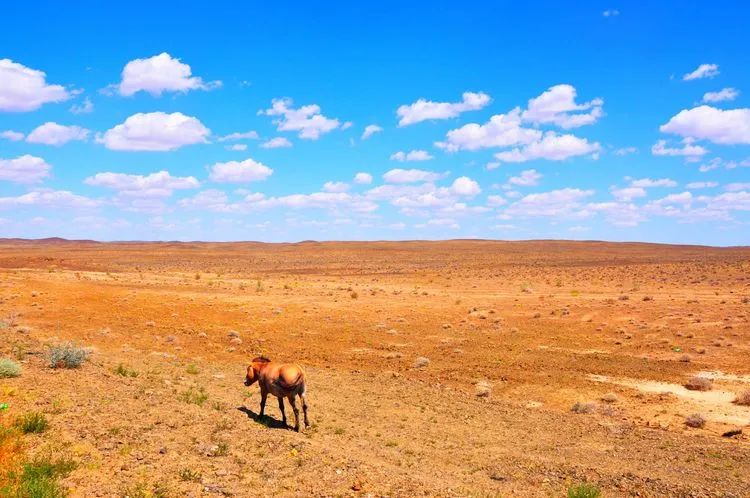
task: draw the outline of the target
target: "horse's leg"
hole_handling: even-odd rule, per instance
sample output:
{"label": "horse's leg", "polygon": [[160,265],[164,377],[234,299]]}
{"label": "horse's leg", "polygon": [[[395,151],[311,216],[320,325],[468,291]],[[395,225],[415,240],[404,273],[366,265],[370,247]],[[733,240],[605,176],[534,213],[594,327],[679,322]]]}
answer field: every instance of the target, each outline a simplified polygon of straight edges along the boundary
{"label": "horse's leg", "polygon": [[264,412],[266,403],[267,395],[268,394],[265,388],[261,388],[261,395],[260,410],[259,417],[262,418],[264,417]]}
{"label": "horse's leg", "polygon": [[288,397],[289,402],[292,407],[294,413],[295,421],[294,430],[298,432],[300,427],[299,422],[299,410],[297,407],[295,400],[295,395],[291,393]]}
{"label": "horse's leg", "polygon": [[302,407],[303,411],[305,427],[310,427],[310,424],[308,418],[308,407],[306,399],[306,395],[304,392],[299,395],[302,403]]}
{"label": "horse's leg", "polygon": [[283,424],[286,426],[287,422],[285,411],[284,407],[283,398],[284,397],[280,396],[278,398],[279,407],[281,412]]}

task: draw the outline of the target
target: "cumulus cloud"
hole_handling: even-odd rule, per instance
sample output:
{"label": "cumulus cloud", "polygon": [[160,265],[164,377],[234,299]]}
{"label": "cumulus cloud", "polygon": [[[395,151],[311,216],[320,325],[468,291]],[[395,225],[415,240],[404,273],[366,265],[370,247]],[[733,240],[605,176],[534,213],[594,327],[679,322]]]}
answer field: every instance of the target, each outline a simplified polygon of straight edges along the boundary
{"label": "cumulus cloud", "polygon": [[426,151],[422,150],[413,150],[407,153],[400,151],[395,153],[390,156],[390,160],[395,160],[400,162],[409,161],[425,161],[433,159],[433,156]]}
{"label": "cumulus cloud", "polygon": [[383,178],[386,183],[393,183],[400,184],[405,183],[428,182],[434,182],[444,177],[444,174],[436,173],[431,171],[416,169],[391,169],[383,175]]}
{"label": "cumulus cloud", "polygon": [[261,144],[260,147],[266,149],[283,148],[292,147],[292,143],[288,139],[284,137],[276,137]]}
{"label": "cumulus cloud", "polygon": [[316,140],[322,135],[330,132],[340,127],[342,123],[337,119],[330,119],[323,115],[319,106],[314,104],[300,107],[295,110],[292,106],[294,101],[290,98],[284,98],[280,99],[273,99],[271,108],[264,111],[259,111],[259,114],[270,116],[281,116],[273,121],[279,131],[297,131],[299,138]]}
{"label": "cumulus cloud", "polygon": [[25,136],[23,133],[11,130],[7,130],[0,133],[0,138],[15,142],[23,140]]}
{"label": "cumulus cloud", "polygon": [[359,172],[355,175],[354,179],[354,183],[359,184],[371,184],[373,180],[373,178],[371,174],[364,172]]}
{"label": "cumulus cloud", "polygon": [[33,130],[26,138],[26,142],[58,146],[62,145],[71,141],[79,140],[85,140],[88,136],[90,131],[84,128],[77,126],[67,126],[52,122],[46,122]]}
{"label": "cumulus cloud", "polygon": [[692,182],[687,184],[686,187],[689,189],[697,189],[714,188],[716,187],[720,184],[717,182],[703,181],[705,182]]}
{"label": "cumulus cloud", "polygon": [[248,148],[246,144],[233,144],[225,147],[226,150],[237,151],[244,151]]}
{"label": "cumulus cloud", "polygon": [[701,146],[689,143],[685,143],[682,147],[668,147],[666,140],[658,140],[657,143],[652,146],[651,150],[653,155],[660,156],[684,156],[690,158],[696,158],[706,154],[708,150]]}
{"label": "cumulus cloud", "polygon": [[731,101],[735,99],[739,96],[740,92],[734,88],[728,87],[716,92],[708,92],[704,94],[703,98],[703,102],[712,103],[727,101]]}
{"label": "cumulus cloud", "polygon": [[260,138],[258,133],[255,131],[249,131],[247,132],[237,132],[222,136],[217,139],[220,142],[231,141],[235,141],[247,139],[251,139],[256,140]]}
{"label": "cumulus cloud", "polygon": [[589,215],[581,209],[582,205],[581,201],[594,194],[594,190],[585,190],[574,188],[565,188],[546,192],[528,194],[512,204],[502,213],[501,219],[508,219],[516,217],[558,217],[562,218],[583,217]]}
{"label": "cumulus cloud", "polygon": [[614,197],[621,201],[629,201],[635,198],[644,197],[647,195],[646,190],[642,187],[636,187],[632,186],[623,188],[611,187],[610,191]]}
{"label": "cumulus cloud", "polygon": [[667,178],[656,179],[646,178],[640,179],[632,179],[629,186],[634,187],[648,188],[657,187],[673,187],[677,186],[677,182],[671,179]]}
{"label": "cumulus cloud", "polygon": [[525,187],[530,186],[536,186],[543,175],[532,169],[521,171],[520,175],[511,177],[506,184],[509,188],[514,185],[517,186],[521,186]]}
{"label": "cumulus cloud", "polygon": [[323,186],[323,192],[336,193],[344,192],[349,191],[350,185],[344,182],[339,182],[327,181]]}
{"label": "cumulus cloud", "polygon": [[464,112],[482,109],[491,102],[490,96],[482,92],[477,93],[471,92],[465,92],[462,96],[462,101],[454,103],[444,102],[435,102],[424,99],[420,99],[411,104],[405,105],[401,105],[396,112],[399,119],[399,126],[407,126],[427,120],[437,120],[455,118]]}
{"label": "cumulus cloud", "polygon": [[456,195],[461,196],[474,196],[480,193],[481,189],[479,185],[476,181],[469,178],[465,176],[461,176],[463,177],[456,178],[450,187],[452,192]]}
{"label": "cumulus cloud", "polygon": [[85,114],[93,112],[94,109],[94,105],[90,99],[87,96],[81,104],[75,104],[70,107],[69,111],[74,114]]}
{"label": "cumulus cloud", "polygon": [[715,64],[701,64],[693,71],[684,75],[682,80],[687,81],[706,78],[713,78],[719,74],[719,66]]}
{"label": "cumulus cloud", "polygon": [[604,101],[599,98],[580,104],[575,103],[577,90],[571,85],[561,84],[552,87],[537,97],[529,100],[527,110],[523,112],[522,119],[537,124],[553,124],[564,129],[569,129],[591,124],[597,121],[603,114],[602,106]]}
{"label": "cumulus cloud", "polygon": [[560,135],[552,131],[545,133],[542,139],[528,144],[522,147],[496,153],[494,156],[498,161],[518,163],[539,159],[561,161],[572,157],[588,155],[596,159],[601,148],[598,142],[590,143],[587,139],[568,134]]}
{"label": "cumulus cloud", "polygon": [[375,124],[371,124],[371,125],[366,126],[361,136],[361,139],[364,140],[368,139],[371,136],[376,133],[382,132],[383,128]]}
{"label": "cumulus cloud", "polygon": [[174,190],[193,189],[201,186],[197,179],[191,176],[187,177],[174,177],[167,171],[162,170],[148,175],[138,175],[108,172],[99,173],[84,180],[87,185],[107,188],[115,190],[122,196],[127,197],[170,197]]}
{"label": "cumulus cloud", "polygon": [[506,114],[499,114],[491,117],[488,123],[481,125],[474,123],[466,124],[460,128],[448,131],[445,142],[436,142],[436,146],[450,152],[462,150],[475,150],[486,148],[505,147],[522,144],[529,144],[541,138],[542,132],[538,130],[529,128],[522,128],[521,108],[516,108]]}
{"label": "cumulus cloud", "polygon": [[56,103],[70,99],[73,94],[60,85],[49,85],[46,81],[46,74],[41,71],[29,68],[6,58],[0,60],[0,111],[13,112],[22,112],[33,111],[48,103]]}
{"label": "cumulus cloud", "polygon": [[729,192],[735,192],[745,190],[750,190],[750,182],[734,182],[736,183],[732,183],[725,185],[724,189]]}
{"label": "cumulus cloud", "polygon": [[272,175],[273,170],[267,166],[250,158],[240,162],[236,161],[232,161],[224,163],[217,163],[211,166],[209,177],[212,181],[219,183],[242,183],[265,180]]}
{"label": "cumulus cloud", "polygon": [[207,138],[210,134],[210,130],[203,125],[197,118],[188,116],[178,112],[167,114],[163,112],[153,112],[151,113],[137,113],[127,118],[125,122],[116,126],[97,137],[97,141],[104,144],[108,149],[128,151],[171,151],[187,145],[202,143],[208,143]]}
{"label": "cumulus cloud", "polygon": [[199,77],[192,76],[191,67],[165,52],[149,58],[132,60],[126,64],[122,72],[122,79],[117,87],[120,94],[124,96],[131,96],[140,91],[144,91],[154,96],[159,96],[164,92],[178,92],[185,93],[191,90],[209,90],[221,86],[221,81],[205,82]]}
{"label": "cumulus cloud", "polygon": [[602,12],[602,16],[605,17],[615,17],[620,15],[620,14],[619,10],[615,9],[609,9]]}
{"label": "cumulus cloud", "polygon": [[0,197],[0,208],[17,208],[35,206],[64,209],[75,208],[92,208],[102,205],[101,201],[75,194],[69,191],[38,190],[14,197]]}
{"label": "cumulus cloud", "polygon": [[27,184],[37,183],[48,177],[51,167],[44,159],[26,154],[13,159],[0,159],[0,181],[7,181],[16,183]]}
{"label": "cumulus cloud", "polygon": [[722,110],[707,105],[703,105],[687,110],[682,110],[665,124],[660,127],[660,131],[698,140],[707,140],[714,143],[727,145],[738,144],[750,144],[750,108],[741,108],[729,110]]}

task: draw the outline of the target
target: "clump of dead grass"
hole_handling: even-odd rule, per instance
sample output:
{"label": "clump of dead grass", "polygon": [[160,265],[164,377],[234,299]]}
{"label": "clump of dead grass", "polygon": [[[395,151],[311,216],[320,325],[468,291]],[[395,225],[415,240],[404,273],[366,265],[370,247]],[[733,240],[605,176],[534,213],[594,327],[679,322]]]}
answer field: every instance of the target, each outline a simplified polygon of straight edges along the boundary
{"label": "clump of dead grass", "polygon": [[750,406],[750,390],[747,390],[742,393],[738,395],[734,401],[734,403],[743,406]]}
{"label": "clump of dead grass", "polygon": [[710,391],[713,386],[713,381],[709,378],[697,376],[692,376],[684,385],[684,387],[689,390],[698,391]]}
{"label": "clump of dead grass", "polygon": [[705,426],[706,422],[705,418],[701,415],[697,413],[688,416],[685,420],[685,425],[692,428],[702,428]]}

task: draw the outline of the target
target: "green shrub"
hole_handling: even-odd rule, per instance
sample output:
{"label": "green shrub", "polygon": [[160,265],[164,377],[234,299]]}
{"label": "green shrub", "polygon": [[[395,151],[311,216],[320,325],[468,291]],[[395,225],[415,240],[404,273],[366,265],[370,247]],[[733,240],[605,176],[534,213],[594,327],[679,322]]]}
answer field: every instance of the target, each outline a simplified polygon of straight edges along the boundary
{"label": "green shrub", "polygon": [[89,353],[85,348],[77,346],[74,343],[70,342],[65,344],[51,347],[49,353],[49,364],[51,368],[77,368],[85,361],[89,354]]}
{"label": "green shrub", "polygon": [[597,487],[591,484],[585,483],[569,487],[567,491],[567,498],[597,498],[601,496],[601,490]]}
{"label": "green shrub", "polygon": [[0,361],[0,378],[18,377],[21,373],[21,366],[13,360],[2,358]]}
{"label": "green shrub", "polygon": [[48,426],[48,422],[44,414],[37,412],[28,412],[16,418],[15,424],[24,434],[35,433],[41,433],[45,431]]}
{"label": "green shrub", "polygon": [[180,397],[182,401],[200,406],[202,406],[208,398],[208,395],[203,387],[196,389],[191,386],[187,391],[183,392]]}
{"label": "green shrub", "polygon": [[169,494],[165,487],[159,484],[155,484],[154,486],[148,486],[143,483],[139,483],[132,486],[125,488],[121,494],[122,498],[165,498],[169,496]]}
{"label": "green shrub", "polygon": [[59,484],[59,479],[66,476],[75,468],[75,464],[72,460],[64,459],[53,461],[47,458],[39,458],[24,464],[20,473],[11,473],[8,480],[9,484],[5,487],[0,489],[0,495],[21,498],[62,498],[67,495],[66,490]]}
{"label": "green shrub", "polygon": [[133,378],[138,376],[138,372],[131,368],[121,363],[120,363],[114,371],[115,374],[125,377],[133,377]]}
{"label": "green shrub", "polygon": [[189,374],[195,375],[199,373],[199,369],[196,365],[191,363],[187,366],[186,371]]}

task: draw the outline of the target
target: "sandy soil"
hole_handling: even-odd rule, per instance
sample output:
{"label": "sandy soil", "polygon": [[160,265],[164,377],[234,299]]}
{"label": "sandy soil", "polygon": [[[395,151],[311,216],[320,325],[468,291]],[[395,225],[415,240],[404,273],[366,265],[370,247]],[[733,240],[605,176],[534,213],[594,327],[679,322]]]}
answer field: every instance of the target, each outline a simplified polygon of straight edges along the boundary
{"label": "sandy soil", "polygon": [[[21,358],[23,376],[0,380],[0,396],[11,405],[8,417],[31,409],[48,414],[50,430],[32,437],[31,451],[69,454],[79,465],[65,481],[72,496],[122,496],[130,485],[167,489],[170,496],[561,496],[572,483],[591,482],[609,496],[750,497],[750,408],[731,403],[735,395],[750,388],[750,249],[547,241],[505,243],[477,241],[376,243],[224,244],[101,244],[88,242],[0,240],[0,318],[11,326],[0,331],[0,356]],[[245,365],[260,352],[280,361],[297,361],[307,369],[312,429],[299,434],[280,426],[277,403],[269,399],[267,420],[258,420],[259,390],[242,385]],[[92,357],[78,370],[49,369],[45,360],[46,347],[70,340],[93,349]],[[711,392],[686,391],[681,385],[698,372],[715,380]],[[683,420],[695,412],[708,420],[703,429],[688,428]],[[200,391],[208,395],[202,406],[185,400]],[[138,373],[133,377],[115,374],[118,364]],[[745,427],[744,435],[721,437],[726,431]],[[581,414],[570,410],[576,402],[589,403]]]}

